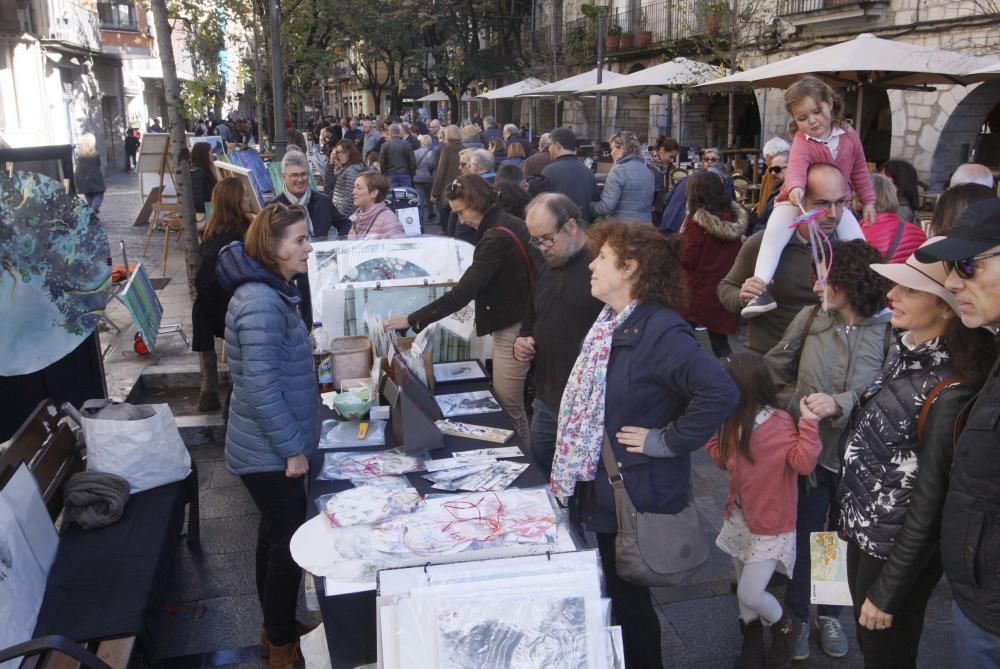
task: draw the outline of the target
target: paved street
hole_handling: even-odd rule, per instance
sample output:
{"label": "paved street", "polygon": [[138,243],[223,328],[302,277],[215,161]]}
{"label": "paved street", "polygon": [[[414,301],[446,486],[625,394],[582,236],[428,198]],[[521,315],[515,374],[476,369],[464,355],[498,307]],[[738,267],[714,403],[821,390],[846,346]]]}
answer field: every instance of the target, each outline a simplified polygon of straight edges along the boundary
{"label": "paved street", "polygon": [[[261,666],[256,648],[261,622],[254,586],[253,553],[257,514],[242,484],[225,469],[220,442],[192,446],[191,452],[199,467],[203,545],[199,551],[192,551],[184,544],[178,549],[176,568],[154,655],[154,665],[166,669],[186,669],[205,666]],[[661,618],[665,667],[681,669],[716,669],[729,666],[738,649],[737,608],[730,581],[731,567],[728,558],[716,549],[692,586],[653,591]],[[156,233],[146,256],[141,255],[147,229],[131,225],[139,208],[138,177],[117,174],[108,180],[109,189],[101,217],[113,245],[124,239],[131,262],[144,262],[154,278],[162,276],[162,233]],[[954,667],[948,587],[943,581],[932,598],[921,648],[920,667]],[[175,337],[167,337],[153,356],[141,359],[129,347],[113,352],[105,366],[118,389],[129,387],[144,365],[197,364],[197,358]],[[712,526],[713,538],[720,525],[726,489],[725,473],[715,468],[703,452],[694,456],[694,484],[697,503]],[[190,334],[190,306],[180,249],[172,239],[167,274],[171,281],[158,292],[165,309],[164,322],[181,322]],[[824,655],[814,637],[812,657],[798,667],[862,667],[862,661],[853,637],[851,617],[846,611],[842,618],[853,643],[848,657],[837,661]],[[116,304],[108,312],[120,326],[128,322],[127,314]],[[181,415],[192,412],[190,399],[174,402],[174,410]],[[104,336],[104,341],[116,344],[131,340],[131,329],[119,337]],[[309,620],[317,617],[302,608],[302,615]]]}

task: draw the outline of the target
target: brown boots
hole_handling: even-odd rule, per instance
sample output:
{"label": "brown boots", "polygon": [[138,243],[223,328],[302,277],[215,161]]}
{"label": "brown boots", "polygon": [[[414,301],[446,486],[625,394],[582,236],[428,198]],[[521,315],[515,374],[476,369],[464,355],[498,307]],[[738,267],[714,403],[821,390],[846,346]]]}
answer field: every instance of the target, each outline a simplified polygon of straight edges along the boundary
{"label": "brown boots", "polygon": [[772,643],[767,656],[766,668],[771,669],[778,669],[787,665],[791,661],[794,651],[794,646],[801,624],[790,611],[783,607],[781,618],[771,626]]}
{"label": "brown boots", "polygon": [[741,619],[739,623],[742,637],[742,646],[740,655],[733,664],[733,669],[763,669],[765,661],[765,656],[763,634],[763,627],[759,618],[748,623],[744,623]]}
{"label": "brown boots", "polygon": [[269,654],[268,663],[269,669],[302,669],[304,666],[304,660],[299,645],[299,641],[296,640],[287,644],[279,645],[269,644]]}

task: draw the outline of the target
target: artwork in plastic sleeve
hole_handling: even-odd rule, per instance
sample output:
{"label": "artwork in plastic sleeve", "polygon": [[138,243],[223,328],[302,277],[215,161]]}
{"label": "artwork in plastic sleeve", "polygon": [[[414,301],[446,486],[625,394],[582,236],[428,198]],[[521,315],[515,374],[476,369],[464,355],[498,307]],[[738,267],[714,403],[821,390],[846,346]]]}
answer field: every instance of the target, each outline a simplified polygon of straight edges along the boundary
{"label": "artwork in plastic sleeve", "polygon": [[14,376],[33,373],[61,359],[74,350],[90,335],[101,319],[112,292],[109,244],[104,229],[83,200],[66,193],[62,184],[43,174],[19,171],[9,174],[4,170],[0,176],[0,313],[6,314],[0,326],[0,376]]}
{"label": "artwork in plastic sleeve", "polygon": [[354,488],[334,494],[321,497],[322,509],[332,527],[342,527],[377,522],[398,515],[412,513],[422,504],[422,496],[413,488],[404,488],[385,486],[369,485]]}
{"label": "artwork in plastic sleeve", "polygon": [[[510,439],[514,432],[510,430],[449,420],[439,420],[434,422],[443,434],[498,443],[504,443]],[[508,447],[519,452],[515,455],[496,455],[493,457],[521,457],[522,453],[518,447]],[[470,454],[466,452],[457,453],[455,457],[464,457]],[[500,451],[504,449],[482,449],[492,451]]]}
{"label": "artwork in plastic sleeve", "polygon": [[478,380],[488,378],[481,365],[476,360],[466,360],[468,361],[444,362],[434,364],[434,372],[435,380],[441,383],[459,381]]}
{"label": "artwork in plastic sleeve", "polygon": [[324,480],[361,480],[384,476],[398,475],[424,470],[423,459],[404,455],[401,451],[392,450],[375,453],[337,452],[324,454],[324,466],[317,478]]}
{"label": "artwork in plastic sleeve", "polygon": [[445,418],[457,416],[502,412],[502,409],[490,392],[486,390],[463,393],[459,393],[435,396],[436,400]]}
{"label": "artwork in plastic sleeve", "polygon": [[838,537],[835,532],[815,532],[810,534],[811,603],[818,604],[851,606],[852,602],[847,577],[846,556],[847,550],[846,543]]}
{"label": "artwork in plastic sleeve", "polygon": [[536,596],[520,598],[464,599],[442,604],[438,609],[438,636],[440,667],[446,669],[587,669],[588,630],[585,600],[582,596],[562,595],[542,598]]}
{"label": "artwork in plastic sleeve", "polygon": [[[468,341],[475,333],[475,306],[474,302],[470,302],[456,312],[442,319],[439,323],[446,330],[459,337],[464,341]],[[485,378],[485,376],[475,378]]]}

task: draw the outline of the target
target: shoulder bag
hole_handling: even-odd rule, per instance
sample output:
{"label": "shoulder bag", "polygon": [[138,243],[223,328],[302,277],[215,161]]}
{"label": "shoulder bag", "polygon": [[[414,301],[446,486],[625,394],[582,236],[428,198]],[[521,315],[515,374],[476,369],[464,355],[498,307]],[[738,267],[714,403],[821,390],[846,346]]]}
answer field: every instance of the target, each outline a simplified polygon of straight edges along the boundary
{"label": "shoulder bag", "polygon": [[628,494],[608,437],[605,432],[602,448],[603,461],[614,492],[618,530],[616,535],[615,554],[616,571],[623,580],[642,586],[672,586],[684,584],[707,559],[710,547],[694,504],[690,502],[683,510],[676,514],[637,512]]}

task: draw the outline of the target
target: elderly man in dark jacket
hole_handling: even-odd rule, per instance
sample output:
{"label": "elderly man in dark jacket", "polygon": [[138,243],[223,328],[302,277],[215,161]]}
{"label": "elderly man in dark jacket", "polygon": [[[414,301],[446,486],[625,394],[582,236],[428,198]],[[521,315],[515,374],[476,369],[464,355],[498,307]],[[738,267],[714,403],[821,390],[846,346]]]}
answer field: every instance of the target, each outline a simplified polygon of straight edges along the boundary
{"label": "elderly man in dark jacket", "polygon": [[[1000,560],[1000,468],[1000,371],[997,363],[993,367],[966,420],[955,449],[949,488],[941,521],[941,555],[954,599],[952,613],[956,650],[956,667],[1000,667],[1000,580],[996,571]],[[944,286],[956,296],[963,324],[970,328],[987,327],[995,331],[1000,321],[1000,200],[992,199],[974,205],[965,211],[947,239],[921,248],[916,255],[923,261],[943,260],[952,268]]]}
{"label": "elderly man in dark jacket", "polygon": [[416,171],[416,164],[413,151],[408,143],[402,137],[402,127],[398,124],[392,124],[389,128],[389,140],[382,145],[379,156],[379,166],[382,173],[387,176],[392,187],[413,187],[413,177]]}
{"label": "elderly man in dark jacket", "polygon": [[556,192],[564,194],[573,201],[588,221],[591,202],[598,200],[597,182],[593,172],[577,159],[575,154],[576,138],[572,131],[566,128],[557,128],[550,133],[550,145],[549,150],[552,160],[542,171],[541,176],[530,180],[530,187],[533,195],[545,192]]}

